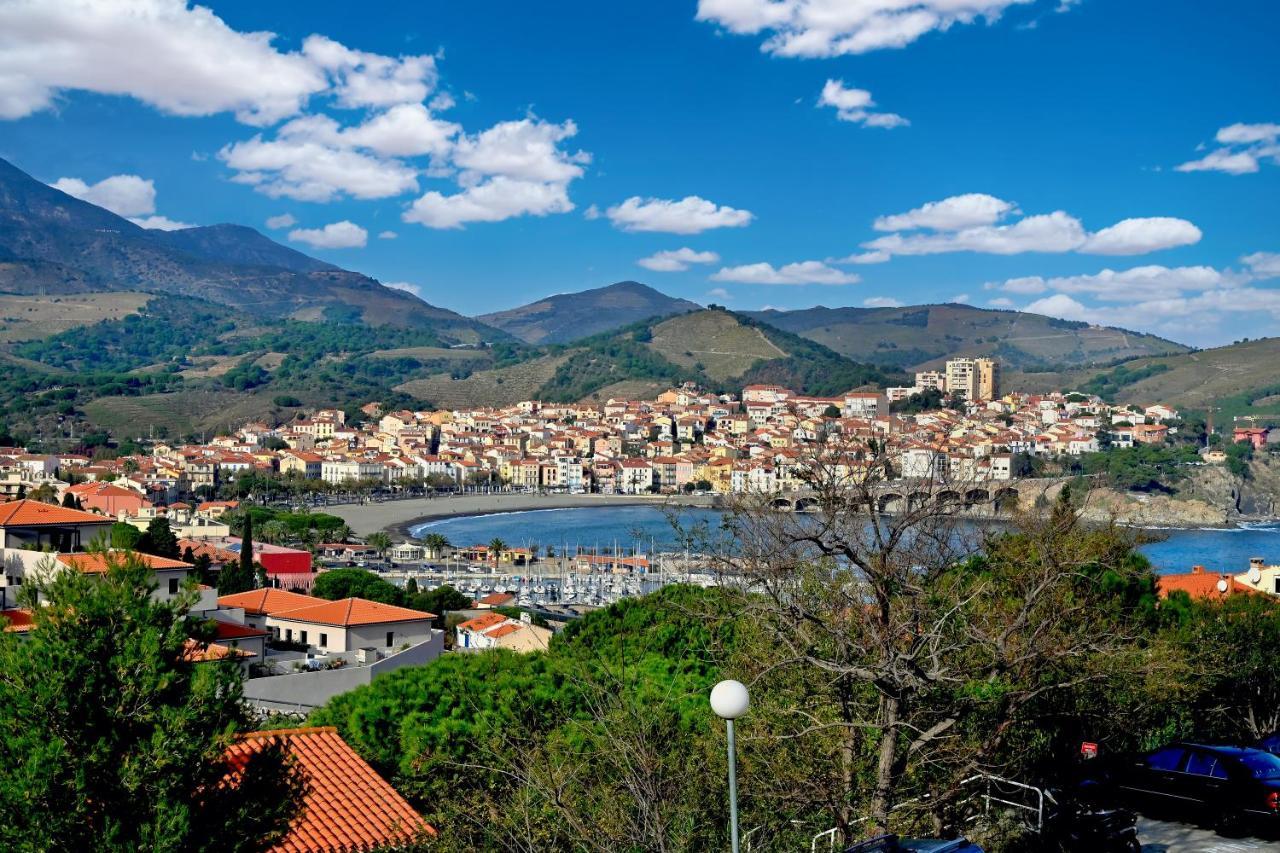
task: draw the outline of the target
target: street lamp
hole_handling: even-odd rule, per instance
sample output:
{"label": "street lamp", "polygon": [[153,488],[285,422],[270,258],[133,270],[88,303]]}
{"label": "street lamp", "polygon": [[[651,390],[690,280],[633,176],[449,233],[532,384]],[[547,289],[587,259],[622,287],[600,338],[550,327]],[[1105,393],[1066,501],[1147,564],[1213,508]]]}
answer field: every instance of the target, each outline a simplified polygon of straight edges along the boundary
{"label": "street lamp", "polygon": [[728,748],[728,774],[732,853],[739,853],[739,838],[737,805],[734,721],[744,715],[749,707],[749,696],[746,686],[735,680],[724,680],[715,685],[710,694],[710,703],[713,710],[717,715],[726,721]]}

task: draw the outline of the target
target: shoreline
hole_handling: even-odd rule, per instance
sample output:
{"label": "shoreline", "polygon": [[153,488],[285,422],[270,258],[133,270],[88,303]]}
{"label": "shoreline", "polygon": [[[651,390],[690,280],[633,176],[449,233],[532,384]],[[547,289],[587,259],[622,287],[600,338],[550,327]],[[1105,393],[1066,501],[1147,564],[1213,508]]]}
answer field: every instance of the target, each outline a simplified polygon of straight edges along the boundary
{"label": "shoreline", "polygon": [[343,504],[324,507],[323,511],[343,518],[357,536],[364,537],[374,532],[382,531],[402,540],[412,539],[410,528],[428,522],[455,518],[514,513],[541,510],[591,508],[602,506],[679,506],[712,507],[717,502],[714,496],[669,495],[661,496],[581,494],[577,495],[561,494],[543,495],[502,493],[414,499],[368,504]]}
{"label": "shoreline", "polygon": [[[374,532],[383,531],[400,540],[412,539],[411,528],[427,522],[449,519],[545,510],[591,508],[606,506],[651,506],[660,508],[675,506],[714,507],[719,503],[716,496],[669,495],[657,496],[634,495],[566,494],[547,495],[500,493],[414,499],[366,504],[343,504],[326,507],[324,511],[342,517],[357,536],[364,537]],[[1247,529],[1251,526],[1275,523],[1274,519],[1241,519],[1210,524],[1179,524],[1177,519],[1169,519],[1162,523],[1126,521],[1121,526],[1152,531]]]}

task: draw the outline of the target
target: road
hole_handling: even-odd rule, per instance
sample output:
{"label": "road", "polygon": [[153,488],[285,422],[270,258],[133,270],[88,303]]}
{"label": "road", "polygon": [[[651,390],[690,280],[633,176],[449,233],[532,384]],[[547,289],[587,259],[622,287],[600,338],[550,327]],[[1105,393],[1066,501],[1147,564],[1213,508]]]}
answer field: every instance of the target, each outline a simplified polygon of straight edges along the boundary
{"label": "road", "polygon": [[1249,851],[1280,851],[1280,841],[1259,839],[1254,837],[1234,838],[1225,838],[1209,830],[1186,824],[1158,821],[1140,817],[1138,825],[1139,837],[1144,853],[1245,853]]}

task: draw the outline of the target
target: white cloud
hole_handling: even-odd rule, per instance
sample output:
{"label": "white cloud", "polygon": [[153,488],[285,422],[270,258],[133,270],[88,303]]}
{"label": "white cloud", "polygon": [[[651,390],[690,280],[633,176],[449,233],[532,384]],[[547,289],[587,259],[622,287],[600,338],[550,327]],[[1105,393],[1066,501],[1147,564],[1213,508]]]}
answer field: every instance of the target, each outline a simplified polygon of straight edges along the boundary
{"label": "white cloud", "polygon": [[401,217],[407,222],[416,222],[432,228],[458,228],[472,222],[497,222],[521,215],[533,215],[540,216],[571,211],[573,207],[564,185],[514,180],[503,176],[498,176],[458,193],[446,196],[436,191],[430,191],[415,201]]}
{"label": "white cloud", "polygon": [[389,230],[385,230],[378,233],[378,239],[387,240],[392,240],[397,239],[398,235],[395,231]]}
{"label": "white cloud", "polygon": [[845,285],[857,283],[861,279],[858,275],[841,271],[818,261],[805,261],[785,265],[777,269],[765,262],[722,268],[710,277],[714,281],[764,285],[804,285],[809,284],[832,285]]}
{"label": "white cloud", "polygon": [[918,208],[899,214],[878,217],[873,223],[873,228],[878,231],[899,231],[925,228],[933,230],[948,231],[993,224],[1017,209],[1013,203],[983,193],[968,193],[925,204]]}
{"label": "white cloud", "polygon": [[1010,308],[1014,306],[1014,302],[1010,299],[1006,297],[998,297],[988,300],[987,304],[992,307],[999,308]]}
{"label": "white cloud", "polygon": [[1080,221],[1060,210],[1050,214],[1026,217],[1010,225],[972,227],[952,232],[940,232],[888,235],[863,244],[866,249],[881,251],[894,255],[918,255],[965,251],[995,254],[1016,254],[1026,252],[1067,252],[1078,248],[1085,242],[1086,234]]}
{"label": "white cloud", "polygon": [[191,117],[233,111],[242,122],[263,126],[297,113],[311,96],[327,89],[331,83],[324,69],[302,53],[282,53],[271,45],[275,35],[265,32],[237,33],[205,6],[188,6],[187,0],[130,0],[124,3],[101,0],[11,0],[0,5],[0,118],[19,118],[52,106],[60,90],[84,90],[102,94],[132,96],[164,112]]}
{"label": "white cloud", "polygon": [[297,223],[296,217],[288,213],[269,217],[265,222],[268,229],[276,230],[291,227]]}
{"label": "white cloud", "polygon": [[909,125],[909,121],[901,116],[893,113],[876,112],[871,110],[875,105],[870,92],[863,89],[847,88],[841,79],[828,79],[823,88],[818,101],[820,107],[827,106],[834,107],[837,112],[837,118],[842,121],[860,124],[864,126],[883,128],[891,128]]}
{"label": "white cloud", "polygon": [[232,180],[254,186],[258,191],[272,197],[287,197],[302,201],[327,202],[345,195],[360,199],[372,199],[393,197],[418,188],[416,171],[401,161],[355,150],[344,142],[337,122],[325,115],[300,117],[281,126],[274,139],[264,139],[261,135],[226,146],[219,153],[219,158],[238,173]]}
{"label": "white cloud", "polygon": [[1218,130],[1214,141],[1223,146],[1210,152],[1202,158],[1182,163],[1175,168],[1177,172],[1214,171],[1235,175],[1259,172],[1261,162],[1280,164],[1280,124],[1270,123],[1249,124],[1237,123]]}
{"label": "white cloud", "polygon": [[339,135],[342,142],[355,147],[365,148],[379,155],[399,157],[446,154],[450,149],[454,139],[461,130],[460,125],[433,116],[426,106],[420,103],[405,103],[396,105],[374,116],[360,125],[341,131]]}
{"label": "white cloud", "polygon": [[288,240],[305,243],[315,248],[331,249],[363,247],[367,244],[367,230],[347,220],[329,224],[319,229],[295,229],[289,233]]}
{"label": "white cloud", "polygon": [[707,291],[706,296],[713,299],[717,299],[725,301],[729,301],[733,299],[733,295],[725,288],[716,287]]}
{"label": "white cloud", "polygon": [[151,216],[130,218],[132,222],[146,229],[166,231],[173,231],[186,229],[196,227],[191,224],[173,220],[161,215],[153,215]]}
{"label": "white cloud", "polygon": [[699,0],[696,19],[714,23],[733,33],[743,35],[766,34],[761,50],[777,55],[795,57],[829,57],[904,46],[933,31],[944,31],[956,24],[970,23],[980,17],[990,22],[996,20],[1008,7],[1033,2],[1029,0],[859,0],[855,2],[834,2],[830,0]]}
{"label": "white cloud", "polygon": [[129,219],[135,224],[147,229],[170,231],[195,227],[190,224],[155,214],[156,192],[153,180],[130,174],[121,174],[106,178],[94,184],[89,184],[78,178],[64,177],[53,183],[52,187],[82,200],[98,206]]}
{"label": "white cloud", "polygon": [[64,177],[50,185],[56,189],[125,217],[136,217],[154,213],[155,207],[156,191],[152,180],[129,174],[109,176],[93,185],[77,178]]}
{"label": "white cloud", "polygon": [[888,308],[901,307],[905,304],[895,298],[881,296],[864,299],[862,303],[864,307],[875,308]]}
{"label": "white cloud", "polygon": [[1024,217],[1008,224],[996,224],[1006,217],[1019,212],[1013,203],[986,194],[972,193],[928,203],[904,213],[879,217],[872,223],[875,230],[895,232],[862,244],[862,248],[885,255],[919,255],[966,251],[993,254],[1017,254],[1025,252],[1059,253],[1076,251],[1093,254],[1126,255],[1140,254],[1198,242],[1202,235],[1195,225],[1185,220],[1171,217],[1130,218],[1091,234],[1077,218],[1063,211]]}
{"label": "white cloud", "polygon": [[460,138],[450,156],[451,163],[461,170],[456,179],[462,191],[448,196],[433,190],[418,198],[402,217],[406,222],[415,222],[434,228],[459,228],[470,222],[495,222],[521,215],[541,216],[571,211],[574,207],[567,193],[569,183],[583,175],[583,165],[590,161],[590,155],[581,151],[571,153],[561,149],[559,144],[577,134],[577,125],[572,121],[556,124],[530,117],[523,120],[503,122],[477,135]]}
{"label": "white cloud", "polygon": [[967,304],[971,302],[970,294],[966,293],[961,293],[953,296],[949,301],[953,303],[963,304]]}
{"label": "white cloud", "polygon": [[871,251],[867,252],[856,253],[840,258],[828,259],[826,263],[837,264],[843,264],[862,265],[883,263],[889,261],[891,257],[890,253],[879,251]]}
{"label": "white cloud", "polygon": [[384,286],[394,289],[405,291],[421,299],[424,299],[421,286],[413,283],[401,281],[395,282],[385,282]]}
{"label": "white cloud", "polygon": [[1247,265],[1255,278],[1260,279],[1280,277],[1280,253],[1258,252],[1243,257],[1242,261]]}
{"label": "white cloud", "polygon": [[350,108],[387,106],[424,101],[436,84],[436,70],[433,56],[423,55],[394,58],[351,49],[322,35],[312,35],[303,42],[303,54],[318,66],[328,72],[333,81],[333,91],[339,105]]}
{"label": "white cloud", "polygon": [[681,234],[696,234],[710,229],[726,227],[745,227],[755,218],[750,211],[719,205],[697,196],[688,196],[679,201],[635,196],[607,209],[605,214],[616,228],[631,232],[659,232]]}
{"label": "white cloud", "polygon": [[[1203,345],[1212,345],[1244,335],[1268,334],[1280,320],[1280,289],[1257,287],[1253,283],[1280,276],[1280,254],[1257,253],[1243,257],[1244,271],[1203,266],[1169,268],[1152,264],[1120,271],[1104,269],[1100,273],[1046,278],[1026,277],[991,285],[1013,294],[1046,294],[1027,305],[1024,310],[1067,319],[1144,330]],[[1004,296],[988,304],[1013,305]]]}
{"label": "white cloud", "polygon": [[1130,255],[1143,254],[1163,249],[1195,244],[1202,238],[1202,232],[1195,225],[1185,220],[1171,217],[1150,217],[1146,218],[1130,218],[1090,235],[1079,250],[1083,253],[1109,255]]}
{"label": "white cloud", "polygon": [[686,271],[694,264],[707,264],[719,262],[720,257],[717,253],[710,251],[698,251],[686,247],[675,250],[660,251],[650,256],[638,260],[637,264],[649,270],[661,272],[673,272]]}
{"label": "white cloud", "polygon": [[1172,268],[1156,265],[1148,265],[1121,271],[1105,269],[1095,274],[1043,278],[1036,276],[1009,279],[999,286],[1002,291],[1018,294],[1038,294],[1049,290],[1076,295],[1088,294],[1102,300],[1131,302],[1162,298],[1188,291],[1205,291],[1233,284],[1233,278],[1212,267],[1202,266]]}

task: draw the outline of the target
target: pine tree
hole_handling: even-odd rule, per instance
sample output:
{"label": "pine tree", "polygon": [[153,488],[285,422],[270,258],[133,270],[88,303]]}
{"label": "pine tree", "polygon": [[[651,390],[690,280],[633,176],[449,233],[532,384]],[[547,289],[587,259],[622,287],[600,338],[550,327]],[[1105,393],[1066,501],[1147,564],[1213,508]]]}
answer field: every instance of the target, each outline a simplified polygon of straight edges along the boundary
{"label": "pine tree", "polygon": [[153,597],[154,573],[132,554],[112,559],[105,573],[93,577],[77,572],[54,572],[38,591],[46,606],[35,606],[35,629],[24,636],[0,632],[0,707],[4,707],[5,731],[0,749],[0,849],[18,851],[55,850],[111,850],[251,851],[264,849],[280,836],[298,807],[302,785],[277,750],[239,769],[239,785],[221,785],[228,769],[221,759],[235,732],[255,725],[242,701],[241,676],[235,664],[198,663],[189,655],[188,595],[164,602]]}

